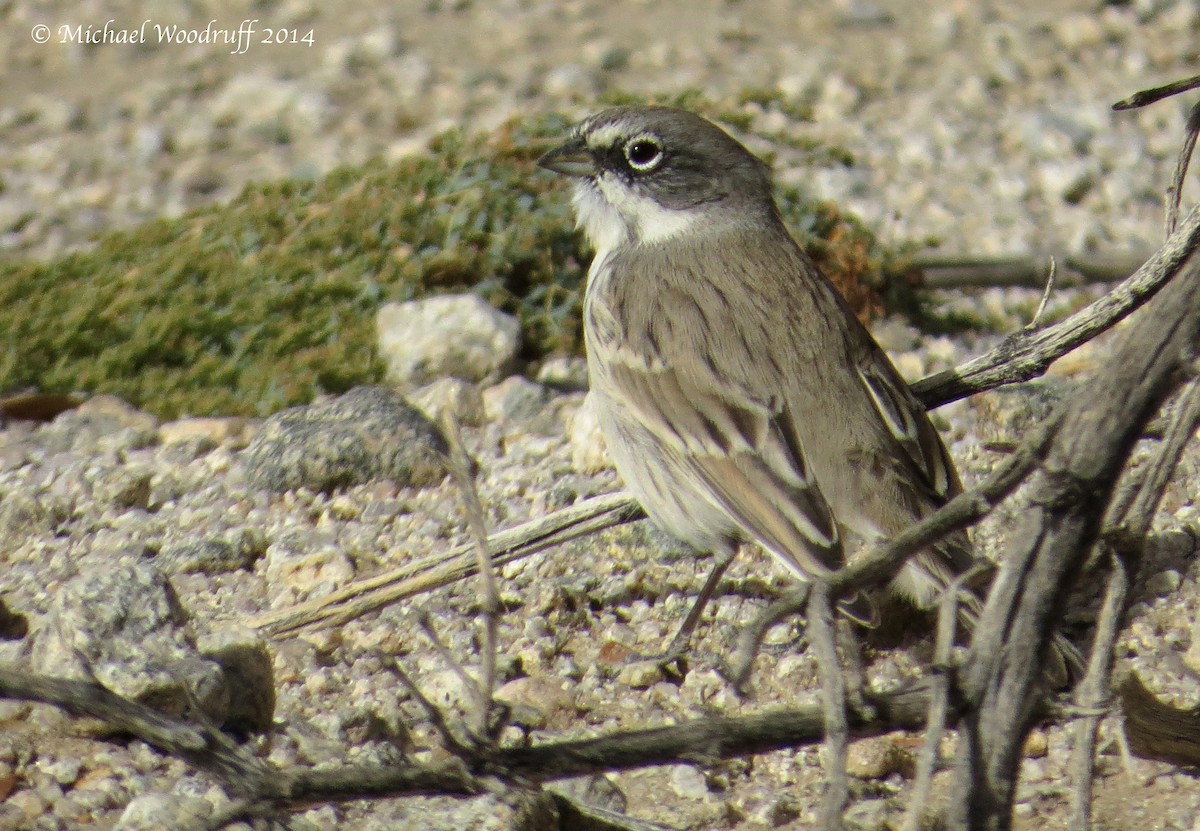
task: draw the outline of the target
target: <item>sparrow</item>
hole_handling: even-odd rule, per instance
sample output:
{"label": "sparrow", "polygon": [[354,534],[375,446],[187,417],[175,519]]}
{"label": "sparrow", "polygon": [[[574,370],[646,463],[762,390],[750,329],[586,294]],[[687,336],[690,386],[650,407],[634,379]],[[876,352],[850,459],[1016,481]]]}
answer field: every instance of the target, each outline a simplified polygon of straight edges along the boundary
{"label": "sparrow", "polygon": [[[622,106],[604,110],[577,124],[567,141],[538,160],[542,167],[573,178],[575,217],[595,252],[587,277],[582,315],[592,404],[618,474],[655,524],[697,549],[716,553],[720,572],[742,542],[758,543],[799,580],[816,581],[845,565],[848,540],[863,544],[889,539],[933,512],[963,488],[947,449],[923,408],[877,342],[787,230],[774,200],[769,167],[718,126],[690,111],[658,106]],[[889,590],[920,608],[931,609],[951,582],[978,562],[962,531],[911,558],[890,583]],[[863,593],[843,600],[843,612],[869,626],[879,622],[875,604]],[[973,625],[981,603],[970,595],[961,607],[963,620]]]}

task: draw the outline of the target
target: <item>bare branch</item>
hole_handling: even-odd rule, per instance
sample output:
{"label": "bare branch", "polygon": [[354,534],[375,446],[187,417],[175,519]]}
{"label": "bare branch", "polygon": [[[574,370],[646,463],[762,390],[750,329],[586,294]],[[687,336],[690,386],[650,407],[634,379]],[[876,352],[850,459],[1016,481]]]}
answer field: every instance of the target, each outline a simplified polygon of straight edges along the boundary
{"label": "bare branch", "polygon": [[1159,87],[1140,91],[1129,97],[1112,105],[1113,110],[1118,111],[1144,107],[1169,97],[1200,87],[1200,75],[1198,75]]}
{"label": "bare branch", "polygon": [[809,595],[806,619],[809,639],[817,659],[822,690],[823,719],[825,738],[825,790],[821,815],[821,825],[828,831],[837,831],[842,828],[842,818],[849,799],[849,789],[846,769],[849,735],[845,678],[837,654],[833,608],[829,587],[822,582],[813,585]]}
{"label": "bare branch", "polygon": [[[248,619],[240,622],[272,637],[285,637],[306,629],[319,629],[343,624],[390,604],[459,581],[477,573],[477,560],[474,543],[454,548],[355,583],[341,590],[308,602]],[[618,492],[584,500],[568,508],[497,534],[488,541],[493,564],[503,565],[574,539],[644,517],[642,510],[628,493]]]}
{"label": "bare branch", "polygon": [[0,666],[0,698],[53,704],[73,714],[97,718],[119,731],[137,736],[157,748],[186,761],[226,782],[235,794],[251,794],[265,798],[285,797],[289,789],[264,762],[238,747],[230,738],[214,727],[184,722],[114,693],[96,682],[51,678]]}
{"label": "bare branch", "polygon": [[956,790],[949,817],[952,824],[1001,829],[1008,827],[1022,742],[1029,726],[1042,653],[1048,645],[1068,582],[1100,534],[1105,508],[1134,444],[1167,397],[1194,373],[1200,332],[1200,256],[1195,256],[1127,333],[1102,375],[1089,388],[1088,394],[1071,399],[1061,411],[1061,425],[1031,486],[1031,508],[1026,514],[1026,526],[1003,563],[980,618],[963,676],[964,693],[971,704],[961,736]]}
{"label": "bare branch", "polygon": [[484,635],[480,658],[480,679],[476,682],[467,686],[475,692],[475,732],[481,739],[491,737],[490,718],[495,683],[498,624],[501,607],[496,578],[488,545],[488,536],[484,513],[474,478],[470,471],[470,461],[463,446],[458,422],[451,410],[446,410],[444,418],[444,429],[449,447],[449,468],[461,491],[476,555],[476,565],[481,586],[480,614],[482,618]]}
{"label": "bare branch", "polygon": [[1196,103],[1190,112],[1185,129],[1185,138],[1178,157],[1175,171],[1166,196],[1167,205],[1166,224],[1166,232],[1168,236],[1174,232],[1177,223],[1183,185],[1200,130],[1200,103]]}
{"label": "bare branch", "polygon": [[953,656],[960,590],[979,574],[979,568],[969,570],[955,579],[943,594],[938,605],[937,628],[930,686],[930,706],[922,749],[916,768],[912,792],[902,831],[921,831],[940,750],[940,745],[949,712],[949,698],[954,669]]}
{"label": "bare branch", "polygon": [[1035,332],[1022,331],[1009,336],[996,348],[960,366],[928,377],[913,385],[913,392],[929,410],[987,389],[1031,379],[1040,375],[1058,358],[1109,328],[1148,300],[1173,277],[1189,254],[1200,244],[1200,208],[1195,208],[1170,238],[1138,271],[1107,294],[1061,322]]}
{"label": "bare branch", "polygon": [[[1095,635],[1086,673],[1076,690],[1075,699],[1077,704],[1086,708],[1099,708],[1108,698],[1113,649],[1125,603],[1128,584],[1124,563],[1118,557],[1112,557],[1112,568],[1109,573],[1103,602],[1095,626]],[[1072,752],[1073,788],[1070,811],[1070,831],[1091,831],[1091,808],[1096,736],[1102,716],[1092,715],[1083,718],[1074,725],[1074,747]]]}
{"label": "bare branch", "polygon": [[1050,297],[1054,288],[1057,270],[1055,258],[1051,257],[1049,261],[1049,267],[1045,282],[1043,293],[1038,306],[1030,322],[1026,325],[1025,329],[1032,331],[1040,328],[1041,320],[1047,306]]}
{"label": "bare branch", "polygon": [[[1045,284],[1045,255],[965,256],[947,256],[924,254],[913,257],[908,266],[918,273],[917,286],[923,289],[948,289],[1002,287],[1042,288]],[[1133,274],[1154,251],[1137,252],[1118,250],[1103,252],[1082,252],[1064,257],[1058,283],[1065,287],[1121,281]]]}

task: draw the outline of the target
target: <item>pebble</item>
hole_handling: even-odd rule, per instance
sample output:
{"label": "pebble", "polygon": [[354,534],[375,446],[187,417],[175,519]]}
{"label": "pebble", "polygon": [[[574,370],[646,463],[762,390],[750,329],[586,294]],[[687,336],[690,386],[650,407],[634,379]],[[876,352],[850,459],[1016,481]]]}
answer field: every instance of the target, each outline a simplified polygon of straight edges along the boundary
{"label": "pebble", "polygon": [[511,376],[500,383],[485,390],[482,395],[485,414],[490,420],[527,423],[535,419],[552,397],[548,388],[520,376]]}
{"label": "pebble", "polygon": [[425,413],[432,423],[442,426],[445,413],[451,414],[460,425],[475,427],[480,426],[487,417],[483,398],[477,385],[452,377],[444,377],[436,380],[415,390],[408,396],[413,405]]}
{"label": "pebble", "polygon": [[607,447],[590,397],[586,397],[575,411],[569,426],[569,436],[571,444],[571,459],[576,470],[582,473],[596,473],[612,466],[607,453]]}
{"label": "pebble", "polygon": [[163,827],[182,831],[205,828],[205,821],[213,814],[213,806],[204,799],[179,795],[151,793],[134,798],[125,809],[114,827],[114,831],[157,831]]}
{"label": "pebble", "polygon": [[847,773],[853,777],[866,780],[884,779],[896,772],[910,778],[915,767],[915,758],[911,749],[900,744],[895,736],[886,735],[862,739],[854,742],[848,747],[847,762]]}

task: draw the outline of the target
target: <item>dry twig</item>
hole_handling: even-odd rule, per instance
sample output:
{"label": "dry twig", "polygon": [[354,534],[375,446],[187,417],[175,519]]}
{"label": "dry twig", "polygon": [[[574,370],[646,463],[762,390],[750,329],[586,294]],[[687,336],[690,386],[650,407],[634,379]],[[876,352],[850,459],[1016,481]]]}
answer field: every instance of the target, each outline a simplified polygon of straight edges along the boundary
{"label": "dry twig", "polygon": [[1157,293],[1174,275],[1191,252],[1200,246],[1200,208],[1195,208],[1162,247],[1138,271],[1107,294],[1059,323],[1034,332],[1021,331],[1009,336],[996,348],[956,368],[935,374],[914,384],[913,391],[921,402],[929,409],[1002,385],[1029,380],[1040,375],[1058,358],[1110,328]]}
{"label": "dry twig", "polygon": [[496,680],[495,675],[499,618],[501,606],[495,573],[488,545],[488,534],[482,505],[478,493],[470,462],[462,443],[459,425],[452,412],[447,409],[444,421],[444,430],[450,450],[449,467],[462,495],[476,555],[476,567],[481,587],[480,614],[482,618],[484,634],[480,659],[480,678],[465,687],[473,691],[476,724],[473,730],[481,741],[494,741],[491,717]]}
{"label": "dry twig", "polygon": [[[1113,557],[1101,609],[1096,622],[1095,635],[1086,673],[1075,692],[1075,702],[1083,707],[1099,708],[1108,698],[1113,648],[1125,602],[1128,584],[1124,563],[1117,557]],[[1102,716],[1098,714],[1084,717],[1074,725],[1074,746],[1072,753],[1073,786],[1069,820],[1071,831],[1090,831],[1093,775],[1096,737]]]}
{"label": "dry twig", "polygon": [[[924,254],[913,258],[909,265],[917,274],[917,286],[923,289],[951,289],[997,287],[1043,288],[1045,282],[1044,255],[972,256],[947,256]],[[1063,272],[1058,282],[1065,287],[1121,281],[1139,268],[1153,252],[1148,250],[1144,252],[1122,251],[1086,252],[1069,255],[1063,258]]]}
{"label": "dry twig", "polygon": [[[286,637],[307,629],[321,629],[343,624],[390,604],[460,581],[476,573],[478,560],[473,543],[434,554],[373,577],[357,581],[343,589],[308,602],[241,621],[269,637]],[[627,522],[643,518],[644,514],[633,498],[624,491],[587,499],[547,516],[499,533],[489,539],[488,549],[494,564],[503,565],[569,541]]]}
{"label": "dry twig", "polygon": [[1159,87],[1149,89],[1138,92],[1128,98],[1113,104],[1112,109],[1118,111],[1144,107],[1178,94],[1200,87],[1200,75],[1198,75]]}
{"label": "dry twig", "polygon": [[833,605],[828,585],[818,581],[812,586],[807,607],[807,626],[809,639],[817,659],[822,689],[825,759],[825,791],[821,817],[822,827],[829,831],[837,831],[842,828],[842,817],[849,801],[849,788],[846,768],[849,736],[845,677],[837,653]]}
{"label": "dry twig", "polygon": [[959,609],[959,594],[964,586],[970,583],[982,569],[982,565],[961,574],[943,593],[938,606],[935,651],[930,682],[930,706],[921,753],[917,762],[912,792],[902,829],[906,831],[920,831],[923,822],[940,751],[940,745],[950,710],[950,695],[953,678],[956,668],[953,663],[953,653]]}

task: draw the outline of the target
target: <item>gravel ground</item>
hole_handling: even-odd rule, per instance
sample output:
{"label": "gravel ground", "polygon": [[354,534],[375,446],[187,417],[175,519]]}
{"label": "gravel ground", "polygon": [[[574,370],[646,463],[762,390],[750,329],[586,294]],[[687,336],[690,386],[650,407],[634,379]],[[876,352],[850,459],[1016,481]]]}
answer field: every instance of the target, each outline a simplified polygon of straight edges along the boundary
{"label": "gravel ground", "polygon": [[[92,235],[230,197],[248,180],[320,174],[339,165],[420,152],[430,134],[457,123],[486,128],[519,114],[560,108],[584,115],[604,91],[700,91],[719,99],[750,89],[782,91],[784,105],[746,105],[768,130],[831,141],[851,151],[855,165],[811,170],[780,149],[777,170],[850,207],[888,240],[934,239],[945,253],[1054,253],[1151,248],[1161,236],[1162,194],[1174,163],[1186,101],[1115,115],[1109,105],[1137,89],[1193,74],[1200,14],[1192,2],[951,2],[932,10],[892,0],[831,2],[485,2],[365,3],[335,10],[310,0],[250,3],[0,3],[0,257],[51,257],[89,244]],[[105,645],[71,643],[68,599],[100,592],[99,573],[144,596],[170,649],[193,656],[191,678],[215,678],[217,630],[466,539],[456,489],[375,480],[327,493],[304,488],[279,494],[251,486],[246,449],[260,426],[237,420],[164,423],[103,398],[49,425],[10,424],[0,434],[0,598],[32,621],[33,637],[0,645],[0,659],[52,665]],[[535,739],[811,700],[816,668],[807,652],[780,648],[756,663],[754,698],[740,702],[713,669],[778,573],[762,557],[741,559],[701,636],[692,670],[681,684],[621,660],[622,645],[646,651],[662,646],[685,611],[706,567],[641,526],[523,560],[504,573],[503,678],[509,698],[524,706]],[[265,645],[244,637],[273,667],[275,732],[257,743],[273,763],[389,758],[434,744],[387,663],[401,655],[442,702],[456,702],[462,687],[416,633],[411,607],[396,607],[322,634]],[[96,742],[48,709],[0,705],[0,786],[0,829],[184,827],[225,803],[211,783],[140,745]],[[583,394],[521,380],[497,379],[426,393],[476,413],[463,437],[479,466],[491,527],[507,527],[618,485],[612,471],[581,469],[589,437],[573,427]],[[711,767],[677,766],[614,776],[611,804],[679,828],[809,828],[822,781],[818,752],[806,749]],[[1192,553],[1200,461],[1193,452],[1163,506],[1133,622],[1122,637],[1118,655],[1179,706],[1200,703],[1191,623],[1200,604]],[[989,443],[1016,437],[1040,404],[1104,361],[1104,343],[1071,358],[1038,390],[989,395],[939,411],[946,437],[968,480],[985,473],[997,458]],[[1102,828],[1200,828],[1200,789],[1193,777],[1144,761],[1132,777],[1105,754],[1097,810]],[[511,820],[503,804],[424,799],[310,809],[296,828],[504,828]],[[1017,828],[1065,828],[1066,732],[1047,728],[1023,769]],[[908,378],[951,365],[987,346],[995,336],[929,337],[896,319],[876,329]],[[886,829],[904,807],[906,739],[894,737],[856,786],[856,823]],[[474,592],[469,587],[424,597],[454,654],[472,653]],[[1025,290],[987,290],[939,298],[1017,328],[1036,298]],[[872,678],[890,683],[919,672],[929,646],[917,637],[871,650]],[[257,18],[249,46],[158,44],[154,26],[233,29]],[[149,44],[62,44],[63,26],[101,29],[111,17],[113,31],[146,28]],[[313,44],[262,44],[266,26],[313,34]],[[979,534],[985,549],[1001,551],[1006,515]],[[199,703],[232,720],[230,691]],[[1056,307],[1077,307],[1089,290],[1056,295]],[[47,25],[50,43],[34,43],[36,25]],[[118,683],[158,684],[154,673]],[[170,577],[173,602],[155,572]]]}

